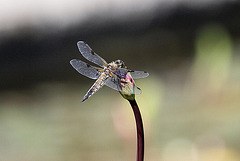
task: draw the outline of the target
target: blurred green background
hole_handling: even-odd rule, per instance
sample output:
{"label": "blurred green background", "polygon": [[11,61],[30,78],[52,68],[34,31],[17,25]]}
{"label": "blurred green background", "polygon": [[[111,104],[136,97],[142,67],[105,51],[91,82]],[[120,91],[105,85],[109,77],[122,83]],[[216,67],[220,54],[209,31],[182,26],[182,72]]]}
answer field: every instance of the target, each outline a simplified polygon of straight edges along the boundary
{"label": "blurred green background", "polygon": [[87,1],[64,0],[58,1],[30,1],[24,0],[20,2],[2,0],[0,10],[1,19],[0,34],[0,161],[24,161],[28,160],[41,161],[124,161],[134,161],[136,154],[136,132],[133,112],[127,101],[123,99],[117,91],[104,87],[84,103],[80,103],[81,99],[94,82],[76,72],[69,63],[71,59],[76,58],[86,61],[78,51],[76,44],[78,40],[84,40],[101,56],[108,62],[118,59],[123,60],[129,69],[149,71],[150,77],[134,81],[143,91],[141,95],[136,96],[143,117],[145,132],[145,161],[240,161],[240,155],[240,44],[240,5],[235,1],[221,1],[213,0],[200,1],[188,0],[172,1],[162,0],[136,1],[99,0]]}

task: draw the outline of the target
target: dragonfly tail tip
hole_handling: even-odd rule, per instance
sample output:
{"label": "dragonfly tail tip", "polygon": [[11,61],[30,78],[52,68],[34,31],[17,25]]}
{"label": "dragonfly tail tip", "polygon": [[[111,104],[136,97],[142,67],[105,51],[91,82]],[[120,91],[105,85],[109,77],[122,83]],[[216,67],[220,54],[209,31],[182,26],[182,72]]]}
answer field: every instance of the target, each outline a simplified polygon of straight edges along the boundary
{"label": "dragonfly tail tip", "polygon": [[82,97],[84,98],[80,101],[83,102],[89,97]]}

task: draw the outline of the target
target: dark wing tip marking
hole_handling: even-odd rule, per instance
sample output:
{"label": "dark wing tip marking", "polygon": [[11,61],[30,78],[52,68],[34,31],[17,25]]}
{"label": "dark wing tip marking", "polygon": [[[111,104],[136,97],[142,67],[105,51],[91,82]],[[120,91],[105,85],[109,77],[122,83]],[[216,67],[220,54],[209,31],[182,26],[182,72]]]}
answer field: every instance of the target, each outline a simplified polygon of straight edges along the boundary
{"label": "dark wing tip marking", "polygon": [[146,72],[147,73],[147,77],[150,75],[148,74],[150,73]]}
{"label": "dark wing tip marking", "polygon": [[88,64],[87,64],[86,64],[88,68],[92,66]]}
{"label": "dark wing tip marking", "polygon": [[149,76],[149,73],[145,71],[143,72],[147,74],[147,76]]}
{"label": "dark wing tip marking", "polygon": [[141,94],[142,92],[142,91],[139,87],[136,87],[139,91],[140,92],[135,94]]}

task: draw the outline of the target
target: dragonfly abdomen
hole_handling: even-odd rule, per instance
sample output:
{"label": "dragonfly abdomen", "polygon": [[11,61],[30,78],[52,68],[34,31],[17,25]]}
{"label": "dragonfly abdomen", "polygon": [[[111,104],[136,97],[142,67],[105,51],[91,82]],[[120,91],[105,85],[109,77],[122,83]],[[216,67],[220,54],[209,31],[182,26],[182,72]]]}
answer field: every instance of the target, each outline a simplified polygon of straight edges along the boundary
{"label": "dragonfly abdomen", "polygon": [[82,102],[89,98],[90,97],[94,94],[101,88],[102,88],[105,83],[105,81],[109,76],[109,75],[103,72],[92,86],[83,98],[82,101]]}

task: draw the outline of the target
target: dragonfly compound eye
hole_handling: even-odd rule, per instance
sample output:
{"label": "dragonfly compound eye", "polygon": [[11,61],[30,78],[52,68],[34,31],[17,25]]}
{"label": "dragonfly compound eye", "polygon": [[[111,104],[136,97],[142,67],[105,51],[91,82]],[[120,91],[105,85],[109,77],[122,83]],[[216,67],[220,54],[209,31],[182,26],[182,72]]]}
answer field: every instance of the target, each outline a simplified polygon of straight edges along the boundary
{"label": "dragonfly compound eye", "polygon": [[124,62],[121,60],[116,60],[115,62],[119,68],[124,68],[125,66]]}

